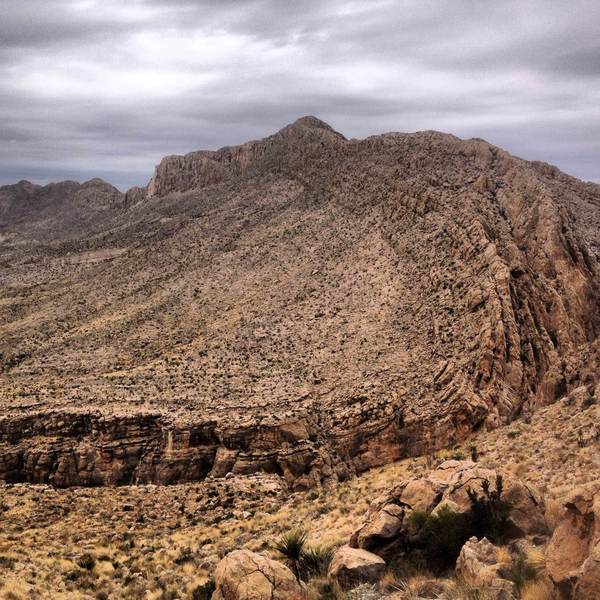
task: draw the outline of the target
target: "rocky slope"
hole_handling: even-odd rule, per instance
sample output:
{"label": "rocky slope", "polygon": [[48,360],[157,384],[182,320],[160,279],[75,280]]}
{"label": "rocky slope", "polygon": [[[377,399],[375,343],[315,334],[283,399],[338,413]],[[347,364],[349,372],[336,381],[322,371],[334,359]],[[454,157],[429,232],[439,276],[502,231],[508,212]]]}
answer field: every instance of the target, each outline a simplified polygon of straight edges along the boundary
{"label": "rocky slope", "polygon": [[54,483],[61,486],[144,482],[175,483],[217,474],[263,471],[281,474],[297,489],[450,444],[481,428],[491,428],[550,403],[583,385],[594,390],[598,369],[599,296],[598,241],[600,186],[580,182],[549,166],[520,160],[481,140],[463,140],[440,133],[389,134],[350,141],[314,117],[305,117],[270,137],[236,147],[163,159],[148,186],[123,194],[98,179],[82,185],[67,182],[39,188],[26,183],[0,188],[0,480]]}

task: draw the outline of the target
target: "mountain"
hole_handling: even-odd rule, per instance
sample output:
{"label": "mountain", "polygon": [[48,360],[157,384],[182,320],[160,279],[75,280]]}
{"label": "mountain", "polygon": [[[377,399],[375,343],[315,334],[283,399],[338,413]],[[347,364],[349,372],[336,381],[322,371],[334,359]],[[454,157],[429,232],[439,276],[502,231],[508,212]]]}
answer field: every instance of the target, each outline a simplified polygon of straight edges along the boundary
{"label": "mountain", "polygon": [[297,489],[452,444],[481,429],[492,428],[551,403],[584,384],[592,390],[598,379],[600,316],[600,186],[579,181],[546,164],[523,161],[480,139],[464,140],[438,132],[392,133],[351,141],[314,117],[304,117],[261,141],[162,159],[148,185],[122,193],[101,180],[35,186],[26,182],[0,189],[0,481],[50,482],[58,486],[190,481],[217,474],[263,471],[281,474]]}

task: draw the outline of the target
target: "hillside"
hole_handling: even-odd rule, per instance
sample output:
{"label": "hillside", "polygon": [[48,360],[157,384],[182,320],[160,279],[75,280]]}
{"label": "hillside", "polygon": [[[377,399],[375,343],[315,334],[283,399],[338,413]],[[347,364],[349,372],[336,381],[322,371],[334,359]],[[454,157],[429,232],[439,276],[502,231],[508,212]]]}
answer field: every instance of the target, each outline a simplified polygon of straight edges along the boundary
{"label": "hillside", "polygon": [[297,490],[464,440],[471,432],[495,427],[551,403],[580,386],[597,384],[600,320],[600,186],[579,182],[550,166],[521,160],[481,140],[463,140],[437,132],[393,133],[350,141],[314,117],[305,117],[267,138],[235,147],[164,158],[147,187],[121,193],[101,180],[35,186],[26,182],[0,189],[0,480],[52,483],[58,486],[190,481],[212,474],[280,473]]}

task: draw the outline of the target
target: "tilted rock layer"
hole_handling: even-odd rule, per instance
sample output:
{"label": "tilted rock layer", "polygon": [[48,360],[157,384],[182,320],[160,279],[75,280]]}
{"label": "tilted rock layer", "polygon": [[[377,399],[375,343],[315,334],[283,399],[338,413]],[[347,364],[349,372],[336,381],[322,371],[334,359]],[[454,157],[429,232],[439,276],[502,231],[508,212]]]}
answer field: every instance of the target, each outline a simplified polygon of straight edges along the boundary
{"label": "tilted rock layer", "polygon": [[298,488],[450,444],[480,427],[493,427],[586,385],[592,391],[597,382],[600,291],[598,261],[600,186],[580,182],[549,166],[520,160],[481,140],[465,140],[439,133],[390,134],[350,141],[314,117],[305,117],[270,137],[235,147],[163,159],[149,185],[122,194],[101,180],[38,187],[24,182],[0,190],[0,479],[84,486],[144,481],[169,483],[234,472],[279,472]]}

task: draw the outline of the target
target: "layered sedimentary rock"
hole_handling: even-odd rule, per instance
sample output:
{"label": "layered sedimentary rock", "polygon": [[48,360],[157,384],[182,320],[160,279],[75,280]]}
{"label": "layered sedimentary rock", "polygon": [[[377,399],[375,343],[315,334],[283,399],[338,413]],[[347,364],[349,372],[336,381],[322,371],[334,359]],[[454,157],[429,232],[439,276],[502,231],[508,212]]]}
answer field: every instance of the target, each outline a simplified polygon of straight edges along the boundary
{"label": "layered sedimentary rock", "polygon": [[123,194],[96,179],[82,186],[69,182],[43,188],[22,184],[0,190],[2,229],[0,233],[0,334],[1,404],[0,479],[54,482],[59,485],[156,481],[165,483],[259,469],[284,474],[291,484],[302,487],[453,443],[482,427],[494,427],[583,386],[592,390],[598,382],[599,278],[595,224],[599,216],[600,187],[568,177],[552,167],[520,160],[481,140],[465,140],[439,133],[390,134],[349,141],[318,120],[307,116],[266,139],[239,146],[163,159],[149,185]]}
{"label": "layered sedimentary rock", "polygon": [[201,480],[208,475],[222,477],[228,474],[247,474],[260,471],[279,474],[297,489],[318,484],[324,477],[333,473],[329,455],[322,456],[309,438],[309,432],[296,422],[269,427],[224,429],[213,422],[189,425],[176,425],[158,414],[104,415],[100,413],[55,411],[0,419],[0,479],[10,483],[26,481],[36,483],[51,483],[57,487],[155,483],[165,484]]}

